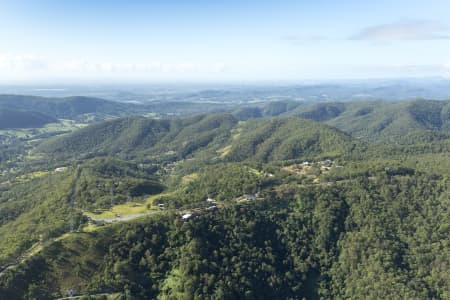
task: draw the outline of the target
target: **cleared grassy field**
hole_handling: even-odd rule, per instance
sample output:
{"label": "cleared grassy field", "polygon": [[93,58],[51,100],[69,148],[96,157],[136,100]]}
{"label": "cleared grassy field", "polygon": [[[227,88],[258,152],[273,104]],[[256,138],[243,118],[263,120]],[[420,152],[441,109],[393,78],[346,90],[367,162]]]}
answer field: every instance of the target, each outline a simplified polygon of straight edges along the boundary
{"label": "cleared grassy field", "polygon": [[154,201],[159,198],[165,196],[167,196],[171,193],[160,194],[151,196],[146,199],[144,203],[133,202],[129,202],[112,206],[110,209],[96,212],[90,212],[86,211],[82,213],[89,218],[93,218],[97,220],[102,219],[109,219],[119,217],[123,217],[133,215],[143,214],[151,212],[155,212],[160,210],[158,206],[154,205]]}

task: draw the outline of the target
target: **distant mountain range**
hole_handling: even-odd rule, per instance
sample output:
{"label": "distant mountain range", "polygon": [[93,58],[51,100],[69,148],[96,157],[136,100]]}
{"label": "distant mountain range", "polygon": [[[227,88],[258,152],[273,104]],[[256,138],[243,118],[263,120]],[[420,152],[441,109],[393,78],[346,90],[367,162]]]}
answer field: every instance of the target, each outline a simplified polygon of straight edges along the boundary
{"label": "distant mountain range", "polygon": [[357,138],[380,142],[410,143],[414,140],[422,142],[444,139],[449,136],[450,124],[450,100],[413,100],[392,102],[382,101],[366,101],[338,102],[334,101],[314,102],[288,100],[278,101],[262,101],[254,103],[212,103],[199,101],[195,102],[182,101],[176,102],[171,101],[151,102],[146,104],[126,103],[96,98],[84,97],[52,98],[12,95],[0,95],[0,110],[4,110],[0,124],[1,128],[16,128],[39,127],[57,119],[70,119],[86,121],[86,116],[91,117],[89,122],[103,120],[108,118],[135,115],[145,115],[150,113],[161,118],[172,118],[176,116],[187,116],[204,113],[231,113],[238,120],[243,121],[256,118],[287,117],[302,118],[324,123],[337,128]]}
{"label": "distant mountain range", "polygon": [[87,97],[50,98],[18,95],[0,95],[0,108],[5,108],[26,111],[33,111],[49,115],[55,118],[63,118],[72,119],[78,117],[79,115],[93,113],[104,115],[119,115],[129,113],[138,113],[139,109],[135,105],[131,105],[102,99]]}
{"label": "distant mountain range", "polygon": [[52,97],[53,98],[36,96],[18,95],[0,95],[0,109],[10,109],[20,111],[30,111],[37,112],[61,119],[79,119],[86,115],[90,115],[95,116],[97,120],[113,116],[121,116],[137,114],[154,113],[166,115],[183,115],[203,112],[218,111],[231,108],[231,104],[220,104],[196,102],[196,103],[183,101],[179,102],[167,101],[157,101],[144,104],[114,101],[91,97],[77,96],[60,98]]}
{"label": "distant mountain range", "polygon": [[59,121],[55,118],[38,112],[26,111],[20,111],[0,108],[0,129],[26,128],[32,128],[41,127],[49,123],[55,122]]}
{"label": "distant mountain range", "polygon": [[363,80],[311,81],[228,83],[187,83],[177,84],[161,83],[119,84],[112,85],[95,83],[65,84],[57,84],[25,85],[21,86],[13,85],[6,85],[0,86],[0,94],[15,94],[34,95],[46,97],[68,97],[83,95],[94,98],[100,98],[131,103],[135,102],[144,103],[156,101],[180,101],[195,102],[199,101],[220,102],[236,102],[286,100],[321,101],[385,100],[392,101],[421,98],[442,100],[450,99],[450,80],[445,78],[428,78],[376,79]]}

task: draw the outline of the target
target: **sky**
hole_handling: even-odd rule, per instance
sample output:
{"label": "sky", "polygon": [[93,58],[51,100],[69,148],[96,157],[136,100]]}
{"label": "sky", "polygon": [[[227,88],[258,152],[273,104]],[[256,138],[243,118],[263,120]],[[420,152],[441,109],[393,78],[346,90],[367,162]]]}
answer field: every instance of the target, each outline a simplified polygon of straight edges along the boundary
{"label": "sky", "polygon": [[101,0],[1,0],[0,5],[0,82],[15,82],[73,80],[226,81],[252,81],[353,79],[450,76],[450,0],[388,0],[367,1],[361,0],[257,1],[233,0],[221,1],[129,0],[125,1]]}

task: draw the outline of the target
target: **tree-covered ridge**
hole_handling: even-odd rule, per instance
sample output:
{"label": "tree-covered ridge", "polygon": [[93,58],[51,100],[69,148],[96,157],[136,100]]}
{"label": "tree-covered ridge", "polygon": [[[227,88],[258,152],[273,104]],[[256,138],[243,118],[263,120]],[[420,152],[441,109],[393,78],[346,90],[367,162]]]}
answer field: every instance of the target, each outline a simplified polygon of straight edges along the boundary
{"label": "tree-covered ridge", "polygon": [[154,119],[142,117],[128,117],[110,120],[89,126],[66,136],[49,141],[40,146],[37,150],[59,157],[81,157],[85,155],[115,155],[135,157],[142,154],[159,155],[167,155],[179,159],[184,158],[201,149],[223,143],[230,134],[231,129],[238,122],[230,115],[225,114],[221,115],[202,115],[181,119]]}
{"label": "tree-covered ridge", "polygon": [[352,150],[355,143],[350,136],[334,128],[316,122],[294,118],[276,118],[268,120],[250,120],[240,124],[233,116],[226,114],[216,115],[202,115],[181,119],[153,119],[141,117],[130,117],[111,120],[86,127],[67,136],[54,139],[41,145],[37,150],[58,157],[63,157],[89,155],[119,155],[123,157],[137,157],[145,154],[159,157],[167,155],[180,160],[207,151],[211,157],[220,153],[220,159],[229,161],[258,160],[262,162],[323,156],[335,157]]}
{"label": "tree-covered ridge", "polygon": [[342,130],[355,137],[377,142],[411,144],[449,138],[450,114],[450,101],[414,100],[397,102],[375,101],[331,102],[323,102],[315,103],[288,101],[277,101],[257,106],[246,106],[235,111],[234,115],[241,120],[247,120],[251,118],[266,118],[274,116],[303,118],[325,123]]}
{"label": "tree-covered ridge", "polygon": [[232,104],[223,102],[211,103],[203,103],[199,101],[151,101],[140,104],[120,102],[88,97],[46,98],[42,97],[13,95],[0,95],[0,109],[8,109],[21,111],[29,113],[36,112],[55,118],[71,119],[90,123],[94,120],[103,120],[107,118],[137,114],[150,114],[159,116],[170,117],[175,115],[184,116],[202,113],[219,112],[230,112],[239,120],[243,121],[254,118],[289,117],[308,119],[325,123],[338,128],[357,138],[384,143],[392,143],[413,144],[417,141],[426,142],[448,138],[450,101],[414,100],[393,102],[381,101],[368,101],[332,102],[328,101],[314,102],[307,98],[301,101],[287,100],[263,101],[254,103],[242,102]]}
{"label": "tree-covered ridge", "polygon": [[237,132],[231,144],[231,148],[226,157],[231,160],[238,161],[247,159],[258,160],[263,162],[304,158],[323,157],[335,157],[343,154],[351,150],[354,145],[353,139],[348,135],[334,128],[311,121],[293,118],[277,118],[266,120],[252,120],[239,127]]}
{"label": "tree-covered ridge", "polygon": [[[449,125],[450,119],[448,113],[450,102],[446,101],[433,101],[418,100],[414,101],[388,104],[380,104],[359,108],[358,111],[350,113],[344,113],[337,118],[328,122],[328,124],[339,128],[357,137],[365,137],[366,139],[406,143],[413,144],[424,140],[428,135],[430,139],[441,139],[449,136]],[[369,109],[371,111],[366,113]]]}
{"label": "tree-covered ridge", "polygon": [[27,112],[5,109],[0,109],[0,129],[25,128],[32,128],[41,127],[49,123],[55,122],[59,121],[57,119],[40,113],[34,112]]}

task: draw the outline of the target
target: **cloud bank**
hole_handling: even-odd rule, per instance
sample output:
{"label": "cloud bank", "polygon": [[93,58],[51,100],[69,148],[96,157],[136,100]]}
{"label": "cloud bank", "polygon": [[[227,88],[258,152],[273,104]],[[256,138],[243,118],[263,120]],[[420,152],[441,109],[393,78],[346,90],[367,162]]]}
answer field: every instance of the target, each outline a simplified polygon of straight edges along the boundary
{"label": "cloud bank", "polygon": [[381,42],[395,41],[420,40],[439,40],[450,39],[449,27],[442,23],[436,21],[426,20],[409,20],[407,21],[400,21],[392,23],[370,26],[362,29],[351,36],[342,38],[332,38],[326,35],[314,34],[296,34],[283,36],[282,39],[290,41],[297,41],[308,42],[328,40],[370,41]]}
{"label": "cloud bank", "polygon": [[114,77],[127,76],[136,76],[140,77],[151,76],[155,77],[162,76],[169,76],[204,75],[221,73],[227,70],[225,64],[220,62],[214,63],[194,63],[190,62],[172,63],[151,62],[139,63],[93,62],[81,59],[72,59],[57,61],[49,59],[33,54],[16,55],[9,53],[0,53],[0,75],[8,77],[15,76],[50,75],[65,76],[110,76]]}
{"label": "cloud bank", "polygon": [[429,40],[450,39],[450,36],[448,32],[448,27],[439,22],[422,20],[423,21],[415,20],[411,21],[404,21],[367,27],[349,38],[353,40],[388,41],[405,40]]}

